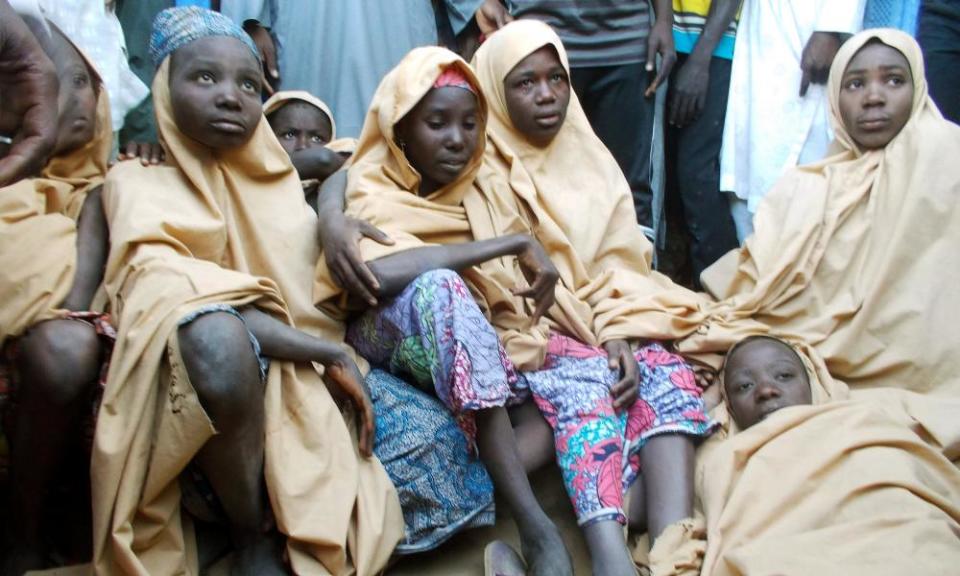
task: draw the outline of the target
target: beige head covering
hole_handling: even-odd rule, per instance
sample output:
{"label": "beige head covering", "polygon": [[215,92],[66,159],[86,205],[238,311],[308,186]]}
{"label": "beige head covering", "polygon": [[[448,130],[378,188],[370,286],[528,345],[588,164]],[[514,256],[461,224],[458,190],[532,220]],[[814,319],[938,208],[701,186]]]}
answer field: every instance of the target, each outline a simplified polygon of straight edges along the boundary
{"label": "beige head covering", "polygon": [[[297,174],[262,116],[249,142],[237,149],[214,151],[182,134],[172,116],[168,57],[158,70],[152,87],[159,132],[168,152],[166,166],[145,167],[135,162],[121,163],[111,171],[103,190],[112,243],[105,282],[118,322],[119,333],[97,427],[93,457],[94,559],[97,574],[171,575],[197,572],[186,553],[190,540],[182,528],[178,475],[214,432],[177,357],[177,324],[186,314],[208,304],[252,305],[313,336],[340,342],[344,327],[313,308],[309,285],[319,253],[315,243],[316,218],[304,200]],[[359,458],[348,426],[313,365],[272,360],[264,393],[266,421],[265,479],[278,529],[288,536],[287,549],[294,572],[373,575],[383,569],[404,528],[395,491],[378,461]]]}
{"label": "beige head covering", "polygon": [[109,99],[95,68],[82,52],[76,46],[92,75],[97,91],[96,127],[93,139],[76,150],[50,159],[37,178],[25,179],[0,191],[0,270],[4,270],[0,285],[0,343],[0,347],[7,337],[18,336],[36,322],[62,316],[60,306],[72,287],[76,265],[76,222],[88,193],[102,183],[107,170],[112,140]]}
{"label": "beige head covering", "polygon": [[[828,87],[833,128],[836,134],[832,156],[817,164],[786,173],[762,203],[754,220],[755,230],[742,249],[727,255],[703,274],[704,286],[721,301],[697,336],[709,339],[712,331],[751,317],[779,335],[810,343],[824,359],[830,372],[853,387],[893,386],[952,395],[960,394],[960,331],[960,306],[951,287],[960,284],[960,202],[960,164],[948,160],[960,157],[960,128],[944,120],[927,93],[921,52],[915,40],[896,30],[867,30],[845,42],[834,61]],[[844,128],[838,104],[843,72],[859,49],[874,38],[903,53],[913,73],[914,95],[911,117],[899,134],[882,150],[861,151]]]}
{"label": "beige head covering", "polygon": [[357,140],[353,138],[336,138],[336,125],[333,113],[327,104],[309,92],[300,90],[275,92],[264,104],[264,115],[267,116],[291,102],[298,101],[314,106],[326,115],[331,125],[331,141],[324,146],[336,152],[352,153],[355,149]]}
{"label": "beige head covering", "polygon": [[490,104],[487,162],[508,176],[538,233],[552,227],[554,236],[565,237],[564,246],[550,245],[550,256],[559,267],[571,273],[583,268],[582,278],[564,277],[592,307],[595,315],[593,328],[600,342],[621,338],[673,339],[690,333],[701,319],[699,311],[706,300],[651,269],[652,247],[637,224],[632,196],[627,182],[614,157],[595,134],[572,88],[565,121],[557,136],[544,148],[533,144],[514,127],[507,111],[504,80],[514,67],[533,52],[546,46],[553,47],[569,74],[567,55],[559,38],[549,26],[536,20],[520,20],[510,23],[488,39],[476,53],[473,64]]}
{"label": "beige head covering", "polygon": [[[373,99],[349,173],[347,191],[347,212],[352,216],[369,221],[389,234],[397,243],[391,247],[368,240],[361,241],[361,251],[367,260],[426,245],[463,243],[511,234],[531,234],[531,228],[518,213],[520,209],[510,184],[501,174],[484,163],[484,137],[481,130],[477,151],[457,180],[424,197],[418,195],[420,177],[395,141],[395,125],[425,96],[441,73],[449,66],[457,67],[474,87],[479,85],[467,63],[450,51],[434,47],[414,49],[384,78]],[[584,342],[595,343],[590,307],[564,282],[556,287],[556,304],[536,326],[530,326],[531,304],[511,294],[511,288],[526,284],[515,257],[509,256],[488,261],[464,273],[479,303],[488,313],[511,359],[522,369],[539,369],[544,356],[549,329],[558,329]],[[342,291],[331,280],[321,259],[314,298],[321,304],[327,304]],[[566,243],[561,236],[548,237],[549,230],[537,230],[537,238],[548,248]],[[485,101],[478,87],[480,129],[485,123],[487,114]],[[584,278],[582,269],[568,272],[564,278]]]}

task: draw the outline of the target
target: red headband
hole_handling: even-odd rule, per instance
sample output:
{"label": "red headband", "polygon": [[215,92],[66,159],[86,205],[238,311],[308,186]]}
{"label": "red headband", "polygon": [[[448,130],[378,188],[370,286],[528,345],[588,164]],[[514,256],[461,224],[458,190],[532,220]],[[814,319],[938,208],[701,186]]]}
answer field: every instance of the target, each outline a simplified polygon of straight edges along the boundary
{"label": "red headband", "polygon": [[461,88],[476,94],[476,91],[462,71],[457,66],[449,66],[443,71],[433,84],[433,88],[440,88],[450,86]]}

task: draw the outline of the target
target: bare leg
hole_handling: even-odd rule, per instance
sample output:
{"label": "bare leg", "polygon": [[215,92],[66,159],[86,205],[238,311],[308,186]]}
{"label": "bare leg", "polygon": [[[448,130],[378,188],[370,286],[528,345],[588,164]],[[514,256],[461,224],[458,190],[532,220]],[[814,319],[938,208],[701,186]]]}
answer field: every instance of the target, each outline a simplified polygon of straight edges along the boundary
{"label": "bare leg", "polygon": [[652,437],[641,449],[641,459],[644,476],[645,497],[647,524],[651,546],[668,525],[693,516],[694,487],[694,465],[695,453],[693,439],[687,435],[677,434],[665,434]]}
{"label": "bare leg", "polygon": [[44,567],[41,520],[45,504],[58,470],[64,462],[66,449],[70,439],[76,436],[82,412],[89,399],[90,385],[97,380],[101,350],[94,327],[82,322],[71,320],[50,320],[34,326],[20,341],[21,351],[17,367],[22,385],[18,393],[18,411],[11,435],[11,473],[10,514],[7,525],[9,550],[4,553],[0,568],[0,574],[6,576]]}
{"label": "bare leg", "polygon": [[539,410],[534,402],[531,400],[508,410],[517,442],[519,456],[527,475],[556,460],[553,432],[549,424]]}
{"label": "bare leg", "polygon": [[219,432],[208,441],[197,455],[195,461],[210,482],[229,520],[231,536],[236,551],[231,571],[233,575],[287,574],[274,538],[269,534],[267,502],[263,474],[264,450],[264,418],[263,386],[260,380],[258,363],[245,327],[241,320],[227,313],[210,313],[180,328],[178,335],[185,367],[203,406]]}
{"label": "bare leg", "polygon": [[642,474],[638,474],[634,482],[629,489],[629,509],[627,512],[628,526],[631,531],[642,533],[646,531],[647,527],[647,519],[645,487]]}
{"label": "bare leg", "polygon": [[476,412],[477,426],[477,441],[480,457],[489,471],[497,492],[506,499],[514,514],[520,535],[522,552],[532,575],[553,576],[573,575],[571,560],[557,528],[543,511],[533,493],[516,448],[516,441],[506,409],[499,407]]}
{"label": "bare leg", "polygon": [[635,576],[636,570],[626,545],[623,527],[617,520],[597,521],[582,529],[590,553],[593,575],[616,576]]}

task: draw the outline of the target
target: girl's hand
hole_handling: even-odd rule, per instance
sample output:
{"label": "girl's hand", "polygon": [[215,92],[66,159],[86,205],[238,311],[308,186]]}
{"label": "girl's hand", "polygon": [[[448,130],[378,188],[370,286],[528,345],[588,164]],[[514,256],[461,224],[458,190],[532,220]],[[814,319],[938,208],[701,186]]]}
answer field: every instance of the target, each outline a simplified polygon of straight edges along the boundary
{"label": "girl's hand", "polygon": [[160,143],[152,142],[128,142],[118,155],[117,160],[122,161],[139,158],[142,165],[157,165],[165,162],[165,151]]}
{"label": "girl's hand", "polygon": [[378,305],[377,296],[381,286],[376,277],[362,257],[359,247],[360,240],[365,237],[385,245],[393,245],[394,241],[385,233],[378,228],[364,221],[348,217],[341,214],[323,215],[324,224],[321,234],[321,242],[325,260],[334,281],[350,294],[360,299],[372,308]]}
{"label": "girl's hand", "polygon": [[533,325],[544,315],[555,302],[555,287],[559,277],[559,273],[540,243],[532,237],[527,236],[522,249],[517,255],[518,262],[524,275],[530,287],[524,289],[517,287],[513,289],[513,294],[526,298],[532,298],[536,305],[531,321]]}
{"label": "girl's hand", "polygon": [[614,407],[618,410],[629,409],[637,400],[639,393],[639,365],[628,342],[624,340],[611,340],[602,345],[608,355],[609,369],[614,370],[619,370],[621,378],[611,389],[611,393],[614,398]]}
{"label": "girl's hand", "polygon": [[348,401],[354,408],[359,418],[358,422],[359,434],[359,446],[362,456],[369,458],[373,453],[373,444],[375,433],[375,417],[371,401],[362,376],[354,361],[344,352],[333,361],[324,362],[325,369],[323,378],[332,395],[339,401]]}

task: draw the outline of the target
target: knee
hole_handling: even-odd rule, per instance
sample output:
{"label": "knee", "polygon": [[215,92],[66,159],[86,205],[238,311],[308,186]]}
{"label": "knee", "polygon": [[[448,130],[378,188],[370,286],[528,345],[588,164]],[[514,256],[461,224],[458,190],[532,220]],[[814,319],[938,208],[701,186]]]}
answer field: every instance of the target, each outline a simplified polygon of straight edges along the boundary
{"label": "knee", "polygon": [[446,287],[450,291],[458,291],[461,286],[465,289],[465,283],[459,274],[453,270],[445,269],[435,269],[423,273],[416,278],[417,285],[422,288],[427,286],[436,287]]}
{"label": "knee", "polygon": [[178,341],[185,369],[202,405],[217,419],[217,415],[241,414],[248,410],[252,402],[262,402],[258,363],[245,324],[234,315],[224,312],[215,312],[201,316],[189,323],[180,327],[178,331]]}
{"label": "knee", "polygon": [[20,340],[21,352],[18,363],[25,386],[41,396],[45,402],[59,406],[71,405],[84,394],[98,377],[102,354],[99,340],[94,328],[87,323],[71,320],[51,320],[36,325]]}

